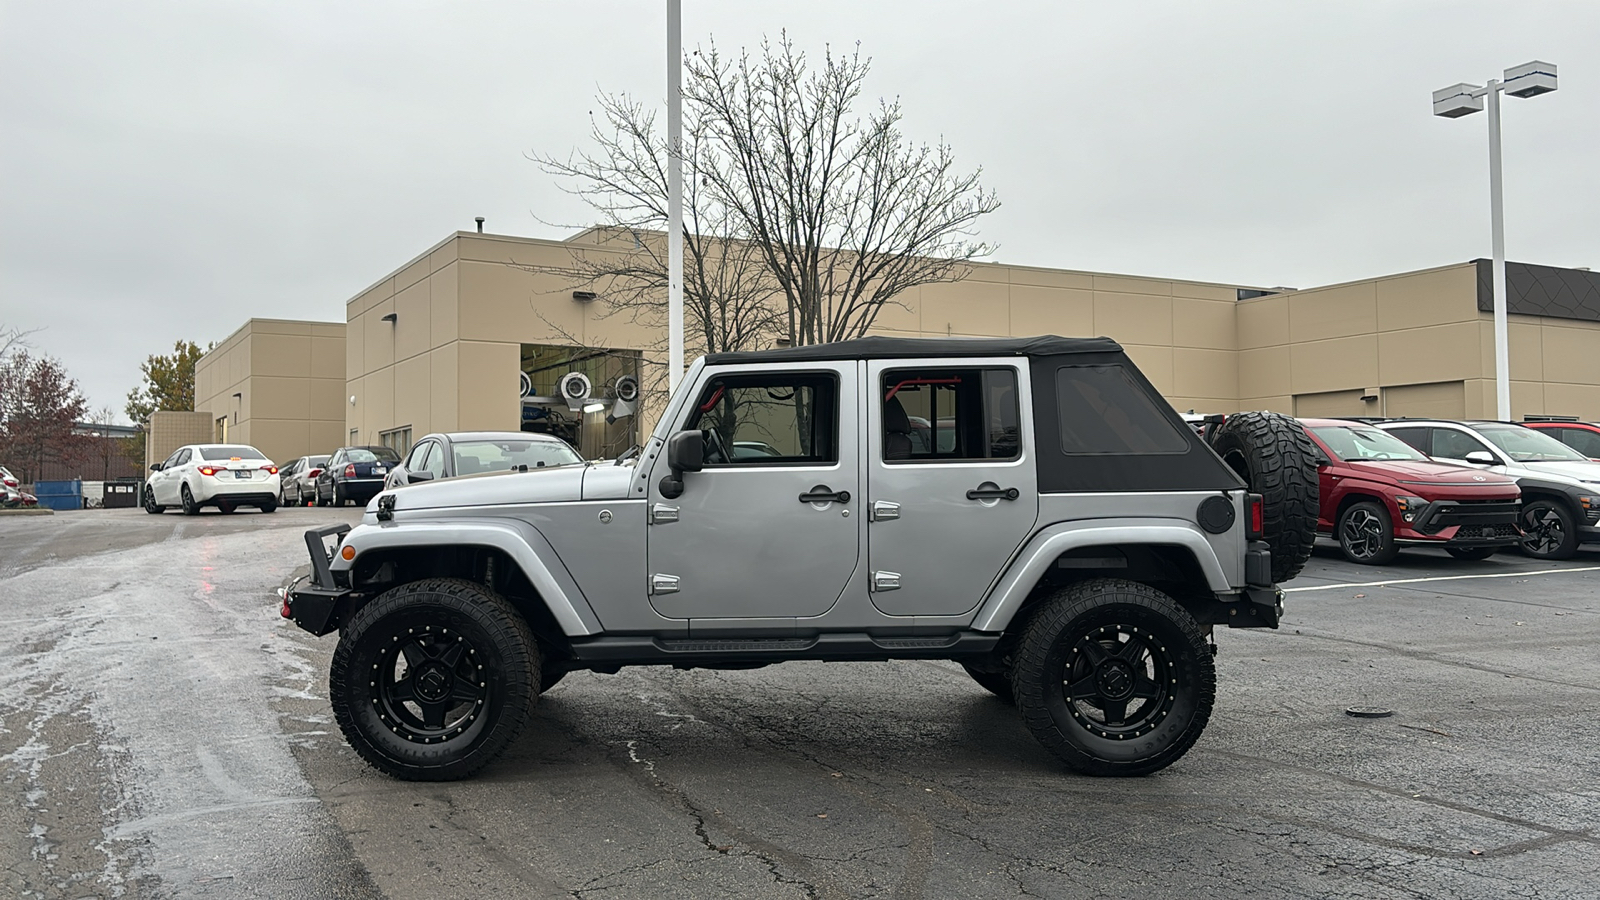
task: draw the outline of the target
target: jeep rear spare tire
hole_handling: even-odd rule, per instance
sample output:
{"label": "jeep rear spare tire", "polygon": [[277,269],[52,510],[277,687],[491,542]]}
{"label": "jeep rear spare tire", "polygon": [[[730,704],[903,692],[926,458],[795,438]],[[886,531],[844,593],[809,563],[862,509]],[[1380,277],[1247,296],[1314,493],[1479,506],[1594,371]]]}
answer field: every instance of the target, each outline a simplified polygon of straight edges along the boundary
{"label": "jeep rear spare tire", "polygon": [[387,774],[407,780],[442,781],[464,778],[491,761],[514,739],[527,720],[539,691],[540,653],[526,623],[505,600],[476,583],[455,579],[431,579],[394,587],[357,611],[343,630],[330,670],[330,699],[337,723],[352,748],[367,762]]}
{"label": "jeep rear spare tire", "polygon": [[1286,415],[1264,412],[1241,412],[1229,416],[1212,437],[1212,448],[1247,484],[1250,491],[1263,497],[1263,534],[1271,552],[1271,575],[1275,584],[1294,579],[1311,555],[1319,516],[1319,489],[1315,447],[1298,422]]}
{"label": "jeep rear spare tire", "polygon": [[1167,595],[1147,585],[1116,579],[1095,579],[1068,586],[1037,604],[1025,628],[1012,665],[1013,692],[1026,725],[1040,742],[1076,772],[1096,776],[1137,776],[1159,771],[1183,756],[1203,732],[1214,702],[1216,677],[1210,646],[1192,616]]}

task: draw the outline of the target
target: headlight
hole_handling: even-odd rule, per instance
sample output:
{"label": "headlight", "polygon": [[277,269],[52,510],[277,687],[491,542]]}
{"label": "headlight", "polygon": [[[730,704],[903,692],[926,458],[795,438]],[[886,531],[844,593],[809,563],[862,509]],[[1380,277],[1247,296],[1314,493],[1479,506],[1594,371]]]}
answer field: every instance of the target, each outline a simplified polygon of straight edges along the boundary
{"label": "headlight", "polygon": [[1407,496],[1396,496],[1395,499],[1403,520],[1408,523],[1413,523],[1419,520],[1430,504],[1430,502],[1420,498]]}

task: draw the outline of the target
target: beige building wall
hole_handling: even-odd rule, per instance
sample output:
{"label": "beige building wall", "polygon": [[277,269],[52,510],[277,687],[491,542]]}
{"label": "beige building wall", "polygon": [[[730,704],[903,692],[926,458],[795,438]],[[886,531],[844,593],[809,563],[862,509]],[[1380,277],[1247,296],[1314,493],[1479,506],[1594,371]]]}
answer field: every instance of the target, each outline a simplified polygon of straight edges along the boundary
{"label": "beige building wall", "polygon": [[[979,262],[964,281],[911,289],[881,311],[872,332],[908,336],[1105,335],[1119,341],[1175,409],[1205,412],[1269,409],[1302,415],[1357,415],[1483,417],[1494,409],[1491,317],[1477,309],[1476,269],[1473,262],[1238,301],[1241,286]],[[643,350],[647,360],[662,364],[662,335],[622,315],[608,315],[604,301],[575,302],[567,269],[574,253],[615,253],[612,236],[592,230],[563,242],[458,231],[347,302],[346,385],[342,442],[380,443],[384,431],[408,427],[413,441],[429,431],[519,428],[518,369],[523,342]],[[1513,315],[1511,325],[1514,414],[1566,414],[1600,421],[1600,323]],[[640,425],[650,429],[654,418],[646,411]]]}
{"label": "beige building wall", "polygon": [[[602,235],[589,231],[568,242],[457,232],[347,302],[347,393],[357,399],[347,410],[348,441],[379,443],[385,431],[409,427],[412,441],[431,431],[519,428],[518,379],[521,343],[543,343],[644,350],[647,359],[660,364],[660,336],[624,315],[607,315],[604,303],[572,300],[573,283],[561,273],[575,252],[606,253]],[[980,263],[963,282],[914,288],[883,309],[872,333],[909,336],[1104,335],[1115,337],[1177,409],[1237,410],[1239,372],[1234,317],[1237,286]],[[647,430],[654,423],[647,413],[641,423]]]}
{"label": "beige building wall", "polygon": [[144,466],[147,473],[151,464],[166,460],[177,448],[191,444],[210,442],[212,423],[209,413],[202,411],[155,411],[146,425],[145,459]]}
{"label": "beige building wall", "polygon": [[1240,408],[1270,409],[1303,416],[1362,415],[1379,416],[1446,415],[1456,417],[1474,415],[1465,385],[1484,376],[1480,354],[1474,351],[1480,327],[1476,299],[1476,268],[1470,263],[1239,301],[1236,305],[1239,344]]}
{"label": "beige building wall", "polygon": [[345,324],[253,318],[198,361],[195,374],[196,408],[207,413],[211,424],[204,441],[234,441],[254,446],[280,465],[306,454],[326,453],[341,445],[345,425]]}

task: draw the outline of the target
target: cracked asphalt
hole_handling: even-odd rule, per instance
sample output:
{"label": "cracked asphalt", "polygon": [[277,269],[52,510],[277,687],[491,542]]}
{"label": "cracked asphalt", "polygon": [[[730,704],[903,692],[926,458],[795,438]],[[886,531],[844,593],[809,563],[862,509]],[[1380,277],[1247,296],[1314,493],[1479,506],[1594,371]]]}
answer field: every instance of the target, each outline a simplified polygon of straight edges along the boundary
{"label": "cracked asphalt", "polygon": [[[140,897],[919,898],[1018,897],[1593,898],[1600,890],[1600,724],[1600,549],[1556,565],[1505,555],[1467,564],[1433,551],[1409,551],[1383,570],[1354,566],[1322,547],[1289,594],[1287,623],[1278,631],[1218,631],[1218,703],[1205,736],[1181,762],[1147,779],[1103,780],[1070,776],[1027,734],[1014,712],[946,663],[795,663],[742,673],[639,668],[611,676],[575,672],[541,699],[530,727],[502,758],[468,782],[410,785],[374,773],[343,745],[327,708],[325,676],[335,640],[311,638],[278,618],[273,590],[305,565],[302,530],[356,510],[311,510],[186,517],[119,510],[0,520],[0,603],[14,636],[0,645],[0,895],[24,898]],[[1349,718],[1350,705],[1392,707],[1390,719]]]}

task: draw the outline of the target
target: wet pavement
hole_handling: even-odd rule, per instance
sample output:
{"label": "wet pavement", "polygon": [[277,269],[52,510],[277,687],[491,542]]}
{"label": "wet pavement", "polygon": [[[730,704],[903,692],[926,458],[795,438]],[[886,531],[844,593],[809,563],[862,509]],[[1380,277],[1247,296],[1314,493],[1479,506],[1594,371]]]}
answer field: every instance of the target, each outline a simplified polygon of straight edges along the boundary
{"label": "wet pavement", "polygon": [[[328,713],[325,678],[334,638],[314,639],[279,619],[272,591],[304,564],[303,528],[357,515],[353,509],[185,517],[119,510],[0,520],[0,605],[16,636],[0,646],[0,834],[7,835],[0,897],[1193,897],[1594,897],[1600,880],[1600,724],[1600,551],[1554,565],[1506,555],[1463,563],[1435,551],[1409,551],[1383,570],[1351,565],[1323,547],[1290,592],[1288,620],[1280,631],[1220,631],[1218,702],[1209,729],[1184,760],[1148,779],[1100,780],[1067,775],[1024,729],[1015,714],[948,663],[794,663],[743,673],[637,668],[612,676],[576,672],[542,698],[530,727],[504,757],[467,783],[408,784],[377,775],[345,747]],[[1350,705],[1390,707],[1390,719],[1349,718]]]}

